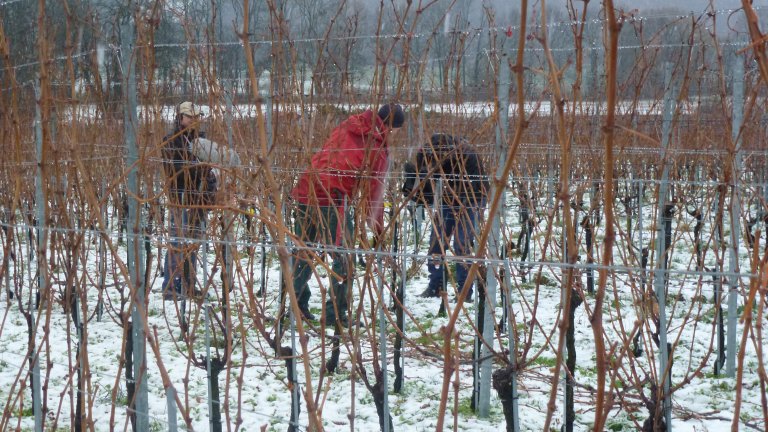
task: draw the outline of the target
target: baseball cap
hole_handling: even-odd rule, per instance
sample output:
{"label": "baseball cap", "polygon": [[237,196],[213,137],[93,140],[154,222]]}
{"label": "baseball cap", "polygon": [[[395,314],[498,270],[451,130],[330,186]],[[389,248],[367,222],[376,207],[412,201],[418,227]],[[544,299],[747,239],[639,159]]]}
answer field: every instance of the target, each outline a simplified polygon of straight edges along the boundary
{"label": "baseball cap", "polygon": [[181,103],[178,107],[178,114],[182,115],[192,116],[190,117],[202,116],[203,114],[198,106],[189,101],[186,101]]}

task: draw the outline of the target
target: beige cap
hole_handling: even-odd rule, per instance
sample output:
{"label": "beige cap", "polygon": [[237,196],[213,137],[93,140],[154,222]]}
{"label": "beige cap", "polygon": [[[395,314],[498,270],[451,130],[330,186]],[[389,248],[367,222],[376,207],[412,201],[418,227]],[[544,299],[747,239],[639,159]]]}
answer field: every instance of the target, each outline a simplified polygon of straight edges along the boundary
{"label": "beige cap", "polygon": [[193,117],[202,116],[203,114],[198,106],[189,101],[185,101],[178,106],[178,114],[181,114]]}

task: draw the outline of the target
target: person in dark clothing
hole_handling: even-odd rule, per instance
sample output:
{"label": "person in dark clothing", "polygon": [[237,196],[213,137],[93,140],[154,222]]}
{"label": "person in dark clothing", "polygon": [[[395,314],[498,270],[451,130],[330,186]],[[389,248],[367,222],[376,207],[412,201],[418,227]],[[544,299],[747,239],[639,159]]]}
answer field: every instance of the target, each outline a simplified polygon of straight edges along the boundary
{"label": "person in dark clothing", "polygon": [[[431,233],[429,253],[431,257],[428,262],[429,284],[420,297],[438,297],[444,286],[445,258],[449,242],[453,239],[452,254],[457,257],[466,257],[472,254],[476,232],[476,226],[480,212],[484,208],[489,185],[482,163],[476,153],[465,140],[451,135],[439,133],[432,135],[429,143],[423,146],[417,154],[414,170],[422,180],[417,184],[418,192],[410,194],[416,201],[426,204],[434,204],[433,229]],[[458,289],[463,289],[467,280],[469,267],[467,263],[457,262],[455,275]],[[472,298],[472,287],[470,283],[467,300]],[[434,199],[439,196],[439,202],[433,203]]]}
{"label": "person in dark clothing", "polygon": [[197,249],[204,230],[207,213],[205,206],[210,205],[216,190],[216,177],[209,165],[199,163],[191,150],[194,140],[205,136],[198,128],[202,115],[198,107],[191,102],[183,102],[177,107],[174,131],[163,138],[162,154],[164,171],[167,181],[167,192],[170,221],[169,230],[170,240],[164,263],[162,290],[165,300],[174,300],[193,293],[197,260]]}

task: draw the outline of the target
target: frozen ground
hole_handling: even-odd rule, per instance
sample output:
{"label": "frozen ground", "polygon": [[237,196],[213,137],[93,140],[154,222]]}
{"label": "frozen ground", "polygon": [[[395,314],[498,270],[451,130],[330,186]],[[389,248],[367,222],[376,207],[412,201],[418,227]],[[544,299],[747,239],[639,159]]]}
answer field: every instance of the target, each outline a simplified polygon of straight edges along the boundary
{"label": "frozen ground", "polygon": [[[672,383],[681,386],[673,395],[674,431],[718,431],[730,429],[734,409],[735,379],[714,376],[713,330],[714,310],[711,279],[683,272],[671,275],[669,292],[677,301],[669,301],[670,341],[676,342]],[[245,286],[260,286],[260,256],[258,246],[250,259],[241,245],[240,262],[233,299],[233,327],[237,333],[230,367],[220,375],[221,392],[227,396],[229,422],[234,426],[237,416],[242,417],[242,430],[287,430],[291,401],[283,360],[278,360],[255,328],[249,312],[251,307]],[[529,332],[532,336],[519,377],[521,430],[539,431],[543,427],[557,345],[561,269],[545,266],[537,289],[532,271],[524,284],[518,268],[513,277],[512,299],[520,354]],[[412,342],[404,347],[405,384],[401,394],[390,393],[390,406],[395,430],[435,430],[443,376],[441,329],[448,319],[436,315],[439,300],[417,298],[427,283],[426,268],[424,264],[407,283],[406,302],[411,318],[406,317],[406,332]],[[114,430],[127,428],[125,381],[119,368],[123,347],[123,330],[117,323],[119,302],[112,257],[108,258],[107,305],[101,322],[95,318],[98,268],[94,241],[85,259],[88,302],[87,346],[95,430]],[[208,430],[208,389],[205,370],[188,361],[205,355],[205,331],[201,318],[191,349],[180,341],[180,328],[173,302],[162,302],[155,255],[148,310],[150,327],[157,330],[161,359],[182,402],[189,411],[195,430]],[[349,350],[342,348],[339,370],[317,386],[322,367],[323,343],[317,331],[308,331],[313,387],[318,392],[326,431],[350,430],[350,417],[354,419],[354,430],[378,430],[378,419],[372,397],[359,378],[353,379]],[[76,332],[58,302],[43,313],[37,340],[43,352],[43,374],[47,390],[48,426],[69,430],[75,368]],[[9,429],[32,430],[30,391],[22,386],[26,375],[27,326],[16,302],[4,297],[0,306],[3,322],[0,332],[0,400],[13,418]],[[505,425],[498,396],[492,391],[490,418],[480,419],[471,411],[473,318],[476,305],[468,305],[458,322],[459,356],[458,388],[451,385],[445,422],[447,428],[468,431],[500,431]],[[612,397],[617,406],[608,418],[607,430],[637,430],[633,418],[641,423],[649,415],[632,383],[645,382],[644,393],[650,395],[646,380],[654,374],[656,362],[648,359],[648,352],[656,352],[649,335],[642,339],[644,353],[640,358],[614,354],[609,380],[618,381]],[[636,267],[618,272],[608,282],[605,317],[606,343],[620,351],[636,321],[638,308],[633,289],[640,277]],[[596,376],[593,335],[584,304],[575,315],[577,357],[576,430],[589,430],[593,417]],[[756,353],[753,344],[748,342],[744,365],[743,403],[739,421],[742,429],[763,427]],[[157,367],[158,359],[148,348],[150,424],[153,430],[167,430],[168,414],[164,387]],[[267,296],[258,299],[269,319],[277,313],[279,270],[275,253],[267,254]],[[675,230],[680,239],[670,262],[674,270],[691,269],[690,229],[678,220]],[[371,374],[370,341],[377,341],[376,326],[360,332],[361,356]],[[15,283],[29,284],[34,277],[35,261],[26,263]],[[394,332],[389,324],[389,391],[395,378],[392,357]],[[311,308],[318,316],[322,307],[317,281],[313,279]],[[559,430],[562,417],[562,384],[557,397],[553,426]],[[535,236],[535,256],[539,258],[545,223],[541,221]],[[615,263],[626,263],[627,247],[621,242],[615,253]],[[60,271],[53,276],[55,296],[59,297],[64,276]],[[213,297],[210,310],[220,319],[222,311]],[[741,265],[748,269],[748,250],[741,248]],[[302,404],[301,431],[307,426],[306,407]],[[213,268],[213,254],[204,254],[207,269]],[[507,340],[506,333],[495,338],[496,349]],[[298,367],[300,383],[306,382],[303,366]],[[325,356],[329,355],[330,339],[325,339]],[[217,287],[221,285],[218,273],[211,278]],[[595,300],[588,295],[587,304],[590,312]],[[507,235],[517,235],[518,227],[513,225]],[[17,397],[21,391],[25,400],[22,408]],[[363,299],[369,306],[371,296],[366,292]],[[497,320],[503,313],[499,304],[496,309]],[[125,260],[124,246],[117,255]],[[645,226],[650,231],[650,213]],[[202,310],[195,304],[193,314]],[[274,325],[267,321],[268,332]]]}

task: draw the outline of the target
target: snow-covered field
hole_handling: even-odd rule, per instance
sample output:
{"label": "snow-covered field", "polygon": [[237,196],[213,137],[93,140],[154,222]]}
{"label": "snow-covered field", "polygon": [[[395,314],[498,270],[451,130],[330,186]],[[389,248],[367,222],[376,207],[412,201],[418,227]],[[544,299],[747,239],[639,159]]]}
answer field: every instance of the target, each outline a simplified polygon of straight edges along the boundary
{"label": "snow-covered field", "polygon": [[[488,117],[494,114],[495,106],[493,101],[480,101],[476,102],[465,102],[458,104],[454,102],[423,104],[424,111],[445,114],[456,114],[468,117]],[[368,104],[337,103],[335,104],[281,104],[273,110],[281,112],[298,113],[311,115],[320,107],[326,108],[330,106],[349,112],[359,112],[371,108]],[[634,101],[626,100],[618,102],[617,113],[624,114],[632,113],[643,116],[661,116],[661,102],[654,100],[644,100]],[[159,117],[170,123],[175,119],[176,106],[165,105],[163,106],[141,106],[137,108],[137,116],[141,119]],[[63,114],[65,119],[93,119],[98,117],[100,107],[93,104],[83,104],[73,108],[67,108]],[[266,104],[239,104],[232,107],[232,115],[234,119],[256,118],[258,108],[264,113],[271,107]],[[550,100],[532,101],[525,102],[523,109],[527,115],[552,116],[552,105]],[[605,103],[582,102],[575,107],[575,113],[581,115],[591,115],[606,111]],[[200,108],[207,118],[223,118],[227,108],[226,103],[216,106],[201,104]],[[702,101],[692,102],[686,101],[681,108],[681,114],[693,114]],[[508,108],[509,117],[515,117],[521,110],[517,104],[511,103]],[[567,112],[571,112],[573,107],[568,104]]]}
{"label": "snow-covered field", "polygon": [[[714,310],[712,277],[693,272],[691,221],[675,219],[668,306],[669,341],[675,344],[673,374],[673,427],[675,431],[718,431],[730,429],[734,411],[735,379],[714,376]],[[268,249],[266,259],[267,288],[265,297],[249,297],[261,285],[260,248],[257,244],[251,257],[247,253],[245,232],[238,226],[238,262],[232,299],[234,346],[228,367],[220,376],[225,428],[233,431],[239,417],[243,420],[239,430],[287,430],[292,402],[284,360],[278,359],[256,328],[252,314],[264,312],[266,330],[273,336],[279,296],[279,266],[276,253]],[[614,382],[613,409],[607,420],[606,430],[637,430],[649,414],[635,385],[642,382],[644,395],[650,396],[649,381],[655,375],[657,350],[649,333],[655,330],[652,319],[638,315],[640,270],[625,239],[620,239],[614,254],[615,267],[608,279],[604,319],[606,344],[611,354],[608,382]],[[511,300],[515,318],[519,356],[526,353],[518,379],[521,430],[540,431],[544,424],[558,342],[562,268],[556,265],[533,266],[524,283],[514,255]],[[388,323],[389,404],[395,430],[435,430],[443,383],[442,330],[449,318],[437,316],[439,300],[417,297],[427,284],[426,266],[422,264],[406,286],[406,342],[404,346],[404,385],[401,394],[392,393],[394,324]],[[87,389],[96,431],[129,429],[125,379],[120,368],[125,338],[119,322],[120,295],[116,287],[125,284],[113,262],[126,259],[124,245],[115,256],[108,255],[104,313],[100,322],[95,315],[98,293],[97,236],[87,231],[78,285],[87,289],[87,348],[90,385]],[[148,348],[149,418],[152,431],[169,429],[167,397],[158,366],[160,360],[191,419],[194,430],[208,430],[209,389],[202,361],[206,354],[205,322],[198,303],[192,305],[192,315],[200,313],[191,344],[184,343],[173,302],[162,301],[156,252],[162,238],[153,238],[153,255],[148,310],[149,328],[157,331],[160,359]],[[379,423],[373,398],[352,366],[353,343],[343,339],[339,368],[334,375],[321,374],[324,358],[330,356],[331,339],[310,328],[308,338],[311,377],[304,376],[304,366],[298,365],[299,383],[311,380],[326,430],[377,430]],[[70,430],[75,381],[77,332],[58,300],[42,311],[36,340],[42,352],[41,366],[47,399],[46,429]],[[10,300],[5,289],[0,307],[0,401],[9,420],[5,430],[33,430],[33,421],[28,383],[27,326],[16,299]],[[492,390],[490,416],[481,419],[471,410],[473,323],[476,304],[468,304],[457,325],[459,372],[451,378],[445,422],[446,429],[468,431],[499,431],[505,428],[501,404]],[[574,316],[577,354],[576,430],[589,430],[594,418],[594,389],[597,383],[593,334],[588,315],[595,303],[589,294]],[[764,430],[755,346],[750,339],[746,346],[740,427]],[[358,330],[360,357],[372,379],[371,343],[378,343],[378,326]],[[16,253],[14,286],[29,286],[35,278],[36,261],[25,261]],[[555,255],[540,256],[546,238],[546,215],[542,214],[534,235],[533,260],[559,262]],[[354,299],[365,301],[364,315],[372,317],[370,284],[363,284],[364,268],[358,266]],[[217,328],[223,314],[216,298],[222,290],[218,272],[210,277],[216,292],[207,301],[213,314],[211,328]],[[327,284],[327,274],[322,268],[311,282],[311,309],[320,317],[322,305],[318,282]],[[636,321],[644,324],[643,354],[635,359],[627,350]],[[215,266],[213,248],[203,254],[198,276],[200,283]],[[552,427],[559,430],[563,420],[563,384],[558,391]],[[59,266],[52,276],[54,297],[59,299],[66,276]],[[503,235],[516,239],[519,231],[516,212],[509,215]],[[644,238],[647,243],[652,233],[652,206],[644,209]],[[743,274],[748,272],[750,250],[742,245],[739,260]],[[498,333],[493,344],[503,358],[508,335]],[[307,407],[302,400],[299,431],[307,428]],[[559,227],[555,222],[549,247],[559,248]],[[495,320],[501,319],[503,309],[496,298]],[[220,339],[210,341],[214,351],[223,347]],[[714,253],[706,256],[707,267],[714,267]],[[601,248],[602,231],[598,231],[595,244]],[[581,285],[586,286],[586,270],[581,272]],[[387,281],[392,275],[388,269],[380,275]],[[283,345],[291,345],[290,332],[286,334]],[[377,283],[379,273],[374,271],[370,282]],[[415,247],[411,239],[407,244],[408,253]],[[741,322],[735,339],[741,341]],[[494,370],[505,366],[497,359]],[[449,316],[455,304],[448,302]],[[542,277],[534,276],[541,267]],[[180,414],[177,423],[184,428]]]}

